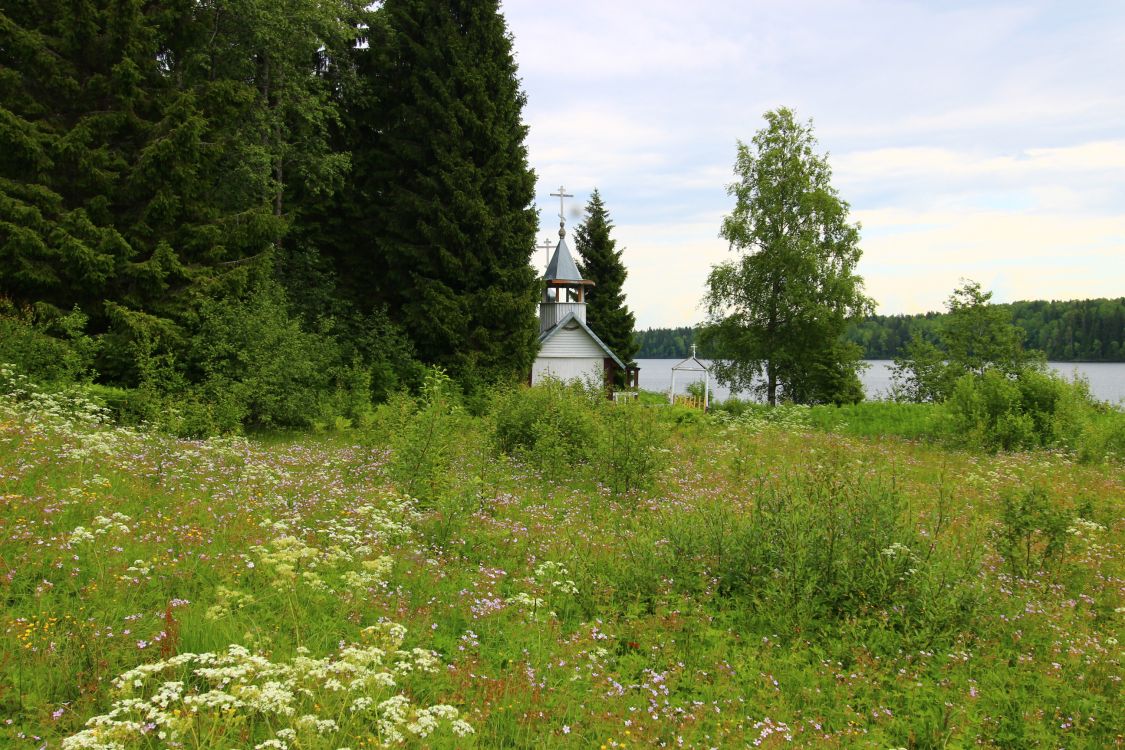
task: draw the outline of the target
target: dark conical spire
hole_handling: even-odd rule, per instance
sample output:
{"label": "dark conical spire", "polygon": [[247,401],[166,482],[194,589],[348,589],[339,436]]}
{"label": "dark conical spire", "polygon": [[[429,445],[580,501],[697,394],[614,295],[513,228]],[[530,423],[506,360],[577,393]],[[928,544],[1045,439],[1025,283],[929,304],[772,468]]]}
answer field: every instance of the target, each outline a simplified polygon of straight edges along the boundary
{"label": "dark conical spire", "polygon": [[578,283],[584,281],[571,254],[564,237],[561,236],[545,272],[544,279],[549,282],[565,282]]}

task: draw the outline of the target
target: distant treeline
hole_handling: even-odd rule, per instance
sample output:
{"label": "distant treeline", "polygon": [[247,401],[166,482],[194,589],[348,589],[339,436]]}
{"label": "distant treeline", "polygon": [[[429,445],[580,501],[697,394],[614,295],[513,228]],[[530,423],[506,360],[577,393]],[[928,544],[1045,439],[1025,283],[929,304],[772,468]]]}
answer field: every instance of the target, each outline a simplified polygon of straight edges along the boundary
{"label": "distant treeline", "polygon": [[[1025,347],[1044,351],[1050,361],[1125,362],[1125,297],[1119,298],[1064,301],[1021,301],[999,306],[1011,309],[1013,322],[1026,331]],[[875,315],[851,326],[845,337],[863,347],[865,359],[891,359],[899,355],[916,330],[927,340],[936,341],[936,331],[946,314],[933,312],[916,315]],[[685,357],[690,353],[695,331],[691,326],[667,329],[651,329],[635,334],[640,346],[636,358],[666,358]]]}
{"label": "distant treeline", "polygon": [[[653,328],[642,331],[635,332],[634,338],[640,347],[635,358],[656,359],[681,358],[689,356],[695,336],[694,327],[686,326],[677,328]],[[707,355],[701,348],[697,354],[702,357]]]}

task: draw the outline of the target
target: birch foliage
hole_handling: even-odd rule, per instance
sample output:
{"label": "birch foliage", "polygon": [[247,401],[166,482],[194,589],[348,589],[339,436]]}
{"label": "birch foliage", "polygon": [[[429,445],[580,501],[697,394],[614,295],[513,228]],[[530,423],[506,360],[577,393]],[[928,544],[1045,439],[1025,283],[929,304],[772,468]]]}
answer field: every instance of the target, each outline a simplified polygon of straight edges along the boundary
{"label": "birch foliage", "polygon": [[826,157],[817,152],[811,124],[798,122],[790,109],[782,108],[765,114],[767,125],[747,144],[740,141],[735,166],[736,179],[727,189],[736,202],[733,211],[723,219],[720,236],[728,241],[735,258],[712,267],[704,300],[708,316],[702,339],[718,353],[714,369],[717,378],[733,389],[758,392],[774,405],[780,396],[786,400],[808,403],[855,401],[863,397],[857,375],[861,350],[841,339],[848,321],[871,311],[873,302],[863,294],[862,279],[854,272],[860,256],[858,224],[848,222],[848,205],[831,185],[831,171]]}

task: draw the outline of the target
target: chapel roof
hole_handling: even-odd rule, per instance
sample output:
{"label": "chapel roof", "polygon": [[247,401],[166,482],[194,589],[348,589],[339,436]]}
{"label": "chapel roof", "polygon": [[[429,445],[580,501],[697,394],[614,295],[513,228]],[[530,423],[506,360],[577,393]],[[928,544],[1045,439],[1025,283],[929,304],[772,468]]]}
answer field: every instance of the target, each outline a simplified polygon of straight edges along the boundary
{"label": "chapel roof", "polygon": [[571,254],[564,237],[560,237],[558,244],[544,274],[544,279],[548,282],[580,284],[592,284],[587,280],[583,279]]}
{"label": "chapel roof", "polygon": [[540,346],[562,330],[572,328],[576,325],[592,338],[598,347],[623,370],[627,367],[622,361],[592,330],[586,323],[571,312],[562,318],[555,326],[540,334],[539,339]]}

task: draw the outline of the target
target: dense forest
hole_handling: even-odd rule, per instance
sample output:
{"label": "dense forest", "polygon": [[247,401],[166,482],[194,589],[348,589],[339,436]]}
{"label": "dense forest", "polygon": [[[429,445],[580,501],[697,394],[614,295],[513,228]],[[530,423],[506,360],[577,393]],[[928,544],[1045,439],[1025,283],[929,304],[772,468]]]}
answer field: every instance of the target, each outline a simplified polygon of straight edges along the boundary
{"label": "dense forest", "polygon": [[[638,345],[637,358],[650,359],[664,359],[685,357],[690,354],[692,345],[695,341],[695,328],[688,326],[674,328],[653,328],[635,332],[634,337]],[[699,351],[701,357],[704,352]]]}
{"label": "dense forest", "polygon": [[464,389],[524,376],[535,354],[538,285],[529,261],[535,242],[534,174],[528,166],[520,89],[508,31],[496,0],[387,0],[374,6],[352,0],[247,1],[152,4],[131,0],[92,0],[80,3],[37,2],[5,4],[0,16],[0,362],[11,362],[39,381],[81,380],[121,389],[143,418],[159,418],[173,411],[192,416],[200,433],[242,424],[301,425],[317,418],[354,417],[395,388],[420,384],[425,365],[444,367]]}
{"label": "dense forest", "polygon": [[[1025,332],[1025,348],[1043,351],[1050,361],[1125,362],[1125,297],[1122,298],[1063,301],[1020,301],[997,306],[1009,309],[1014,323]],[[928,341],[934,341],[946,314],[932,312],[918,315],[874,315],[850,326],[845,335],[847,339],[863,347],[865,359],[891,359],[902,354],[904,347],[916,332]],[[688,356],[694,337],[694,329],[690,327],[656,328],[638,332],[636,336],[639,345],[638,358],[671,358]]]}

